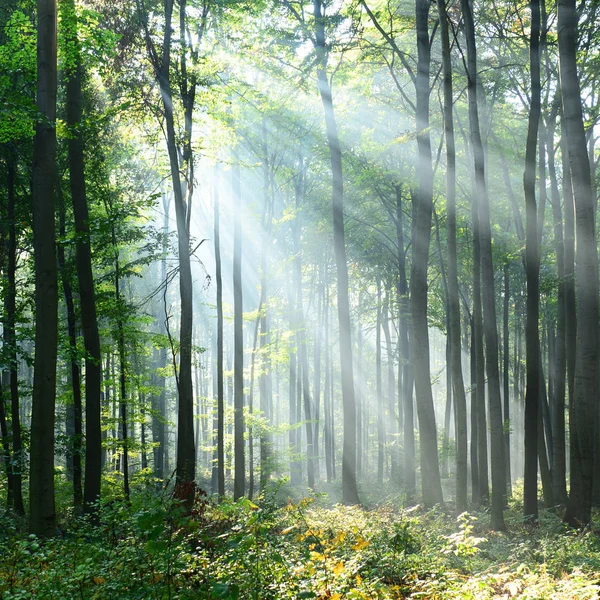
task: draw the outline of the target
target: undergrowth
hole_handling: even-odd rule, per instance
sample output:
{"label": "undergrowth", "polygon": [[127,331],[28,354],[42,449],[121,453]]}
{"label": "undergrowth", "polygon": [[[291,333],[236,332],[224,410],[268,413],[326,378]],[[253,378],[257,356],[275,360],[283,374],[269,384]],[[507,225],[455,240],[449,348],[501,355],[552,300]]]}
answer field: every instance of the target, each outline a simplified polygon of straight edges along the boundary
{"label": "undergrowth", "polygon": [[147,485],[137,488],[129,503],[115,497],[98,505],[98,522],[92,524],[87,518],[71,516],[54,539],[43,541],[19,531],[19,523],[7,515],[0,517],[0,597],[4,599],[198,599],[284,599],[288,598],[353,599],[425,598],[430,599],[590,599],[598,597],[600,574],[600,538],[592,531],[577,532],[566,529],[555,514],[545,511],[538,526],[523,526],[518,504],[507,511],[507,533],[487,531],[488,515],[464,513],[457,518],[442,510],[401,509],[393,501],[367,509],[328,504],[322,495],[281,503],[281,490],[272,490],[254,502],[245,499],[236,503],[227,500],[219,504],[203,499],[189,515],[166,493]]}

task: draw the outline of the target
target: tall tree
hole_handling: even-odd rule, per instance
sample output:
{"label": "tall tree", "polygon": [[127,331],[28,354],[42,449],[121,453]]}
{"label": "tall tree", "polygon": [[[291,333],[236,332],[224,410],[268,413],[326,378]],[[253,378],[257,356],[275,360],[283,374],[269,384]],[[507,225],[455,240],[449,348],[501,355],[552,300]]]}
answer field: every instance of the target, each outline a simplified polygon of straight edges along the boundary
{"label": "tall tree", "polygon": [[234,501],[243,497],[245,492],[245,459],[244,436],[244,419],[243,410],[244,406],[243,339],[243,302],[241,269],[242,261],[242,241],[241,218],[242,203],[239,158],[236,152],[232,172],[233,181],[232,192],[236,205],[234,213],[233,287],[234,299],[234,446],[235,450],[234,489]]}
{"label": "tall tree", "polygon": [[57,84],[57,25],[56,0],[37,0],[38,27],[37,54],[37,87],[36,102],[39,116],[35,127],[32,191],[35,279],[35,313],[36,323],[30,459],[30,531],[39,536],[54,536],[56,523],[54,488],[54,435],[56,387],[58,307],[58,293],[54,215],[56,171],[56,131],[55,127]]}
{"label": "tall tree", "polygon": [[[179,369],[177,380],[178,399],[177,426],[177,495],[191,507],[195,493],[194,481],[196,466],[193,419],[192,344],[193,322],[193,286],[191,270],[189,231],[191,188],[193,181],[189,178],[182,182],[181,169],[190,165],[192,159],[189,155],[191,139],[191,116],[196,92],[188,90],[184,57],[186,53],[186,2],[180,2],[180,33],[181,49],[179,71],[181,77],[180,86],[184,90],[185,120],[184,148],[180,155],[175,123],[173,87],[171,81],[174,0],[164,0],[164,29],[161,49],[156,47],[151,34],[148,13],[140,0],[135,0],[142,23],[148,55],[152,64],[161,95],[171,179],[175,209],[178,244],[180,308]],[[184,196],[184,186],[188,196],[188,204]]]}
{"label": "tall tree", "polygon": [[585,526],[591,521],[591,514],[593,463],[593,439],[597,410],[598,308],[598,260],[595,230],[595,204],[583,121],[581,89],[577,66],[577,28],[578,18],[574,0],[558,0],[558,34],[560,77],[566,144],[575,209],[576,240],[577,343],[573,399],[570,406],[570,493],[564,520],[571,526]]}
{"label": "tall tree", "polygon": [[349,297],[348,290],[348,268],[346,255],[344,217],[344,196],[342,155],[330,83],[327,73],[328,51],[326,43],[324,6],[322,0],[313,0],[314,16],[315,46],[317,57],[317,68],[318,86],[324,112],[332,174],[332,196],[334,251],[337,275],[337,298],[340,344],[340,358],[342,381],[343,423],[342,494],[344,504],[358,504],[359,500],[356,479],[356,410],[352,353]]}
{"label": "tall tree", "polygon": [[[217,418],[216,439],[217,454],[216,458],[217,480],[216,491],[221,498],[225,495],[225,470],[224,431],[225,424],[224,415],[224,376],[223,347],[224,343],[223,334],[223,289],[220,240],[220,209],[218,181],[217,176],[213,192],[214,228],[214,246],[216,269],[215,273],[216,281],[217,325],[216,337],[217,401]],[[218,177],[219,171],[217,167],[214,172]]]}
{"label": "tall tree", "polygon": [[3,342],[7,349],[9,366],[8,372],[10,393],[11,415],[12,453],[11,461],[10,478],[12,497],[12,505],[17,514],[25,514],[22,490],[22,479],[24,464],[23,447],[21,429],[18,371],[18,361],[16,331],[16,300],[17,290],[16,283],[17,261],[17,219],[15,211],[16,207],[16,168],[14,150],[9,144],[7,151],[7,209],[8,235],[5,240],[6,266],[6,287],[4,303]]}
{"label": "tall tree", "polygon": [[442,47],[444,103],[444,129],[446,145],[446,198],[448,261],[448,296],[451,375],[455,405],[456,451],[456,508],[458,515],[467,509],[467,422],[466,399],[462,370],[460,312],[458,287],[456,227],[456,159],[453,114],[453,88],[449,28],[445,0],[437,0],[437,4],[439,16]]}
{"label": "tall tree", "polygon": [[523,507],[525,519],[535,520],[538,516],[537,498],[538,424],[538,413],[540,405],[540,379],[541,357],[538,351],[539,343],[539,247],[537,206],[535,189],[536,183],[536,160],[538,131],[541,114],[540,38],[540,0],[531,0],[530,5],[531,14],[530,51],[531,97],[525,161],[525,170],[523,179],[526,207],[526,258],[525,262],[527,285],[526,338],[526,361],[525,438],[524,502]]}
{"label": "tall tree", "polygon": [[92,265],[89,214],[87,200],[84,161],[82,82],[83,69],[81,51],[78,35],[78,19],[74,0],[68,0],[64,3],[65,27],[65,41],[72,55],[67,62],[66,84],[67,121],[70,131],[68,146],[68,153],[71,193],[75,226],[77,276],[78,280],[81,317],[85,349],[85,374],[86,448],[84,498],[85,506],[89,509],[100,496],[101,474],[101,366],[100,343],[97,319]]}
{"label": "tall tree", "polygon": [[431,383],[429,341],[427,314],[428,301],[427,296],[428,288],[427,275],[431,234],[433,199],[433,174],[430,135],[429,108],[431,49],[429,26],[429,15],[430,5],[427,0],[416,0],[417,61],[416,96],[416,120],[417,132],[419,187],[417,197],[416,218],[414,233],[413,259],[411,270],[411,301],[413,344],[412,360],[413,364],[420,437],[421,480],[424,506],[429,507],[443,502],[437,446],[437,435]]}
{"label": "tall tree", "polygon": [[494,286],[494,274],[492,252],[492,241],[484,153],[480,130],[477,88],[477,59],[474,22],[472,8],[469,0],[460,0],[465,27],[467,50],[467,83],[469,116],[478,206],[484,325],[483,330],[486,347],[486,370],[488,381],[488,400],[490,424],[490,448],[492,479],[492,500],[491,523],[492,528],[498,530],[504,529],[504,510],[506,491],[504,460],[502,409],[500,390],[498,344]]}

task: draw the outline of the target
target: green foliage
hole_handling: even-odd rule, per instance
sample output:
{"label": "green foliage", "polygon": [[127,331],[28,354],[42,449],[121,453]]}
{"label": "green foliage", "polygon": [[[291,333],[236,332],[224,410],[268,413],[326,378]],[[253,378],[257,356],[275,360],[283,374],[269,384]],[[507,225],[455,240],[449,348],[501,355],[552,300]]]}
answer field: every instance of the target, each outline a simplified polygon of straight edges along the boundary
{"label": "green foliage", "polygon": [[0,143],[15,141],[33,137],[36,112],[34,97],[34,90],[36,75],[36,41],[35,30],[28,16],[22,10],[15,10],[4,26],[5,35],[4,40],[0,42]]}
{"label": "green foliage", "polygon": [[20,532],[11,517],[0,517],[0,595],[7,600],[30,598],[142,599],[149,598],[265,599],[326,598],[332,599],[453,598],[597,598],[600,567],[600,543],[593,532],[569,532],[552,513],[543,513],[540,527],[534,530],[521,524],[518,507],[508,512],[508,533],[483,532],[480,518],[464,512],[456,520],[439,510],[422,513],[415,509],[404,511],[386,504],[367,511],[359,507],[327,506],[323,495],[281,505],[282,484],[266,492],[255,503],[245,499],[214,504],[201,496],[190,516],[165,492],[158,492],[150,476],[138,478],[129,504],[117,495],[106,494],[98,509],[99,523],[94,525],[85,517],[63,522],[56,538],[44,542]]}

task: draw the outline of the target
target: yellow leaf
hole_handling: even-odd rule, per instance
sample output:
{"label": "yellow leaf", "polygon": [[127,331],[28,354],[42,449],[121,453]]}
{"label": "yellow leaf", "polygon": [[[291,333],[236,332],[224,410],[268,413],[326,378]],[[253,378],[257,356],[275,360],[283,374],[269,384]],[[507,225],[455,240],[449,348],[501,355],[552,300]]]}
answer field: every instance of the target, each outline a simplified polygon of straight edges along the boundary
{"label": "yellow leaf", "polygon": [[345,540],[346,534],[345,532],[339,532],[335,537],[332,544],[337,545],[341,543]]}
{"label": "yellow leaf", "polygon": [[359,586],[361,585],[362,581],[362,579],[360,575],[358,574],[356,574],[356,585]]}
{"label": "yellow leaf", "polygon": [[325,558],[323,554],[316,552],[315,553],[314,551],[310,553],[310,556],[311,560],[316,561],[321,561]]}
{"label": "yellow leaf", "polygon": [[355,551],[359,551],[363,549],[364,548],[369,546],[369,542],[363,538],[359,536],[356,543],[352,548]]}
{"label": "yellow leaf", "polygon": [[341,594],[337,593],[335,593],[331,596],[331,600],[341,600],[342,598]]}
{"label": "yellow leaf", "polygon": [[335,576],[339,576],[340,575],[344,572],[345,568],[343,563],[341,562],[340,562],[333,568],[333,572]]}
{"label": "yellow leaf", "polygon": [[106,582],[105,578],[98,576],[97,576],[93,578],[94,583],[98,585],[101,585],[106,583]]}
{"label": "yellow leaf", "polygon": [[289,527],[288,527],[282,531],[281,532],[282,535],[285,535],[291,532],[297,526],[293,525]]}

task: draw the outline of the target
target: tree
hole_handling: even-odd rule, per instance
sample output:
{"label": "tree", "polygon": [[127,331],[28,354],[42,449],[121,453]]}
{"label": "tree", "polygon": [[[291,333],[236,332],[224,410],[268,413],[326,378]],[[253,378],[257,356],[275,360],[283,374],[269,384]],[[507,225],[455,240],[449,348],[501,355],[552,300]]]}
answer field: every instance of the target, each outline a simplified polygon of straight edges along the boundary
{"label": "tree", "polygon": [[63,19],[66,30],[65,40],[72,54],[67,62],[67,124],[70,129],[68,152],[71,192],[75,224],[76,246],[76,260],[83,334],[86,353],[85,366],[86,453],[84,499],[85,506],[89,511],[100,496],[101,476],[101,383],[102,379],[100,345],[92,268],[90,228],[84,165],[84,156],[82,95],[82,81],[83,69],[81,51],[78,36],[78,20],[74,0],[67,0],[63,9]]}
{"label": "tree", "polygon": [[427,274],[431,233],[432,215],[433,177],[430,136],[429,131],[429,82],[431,55],[428,20],[430,4],[424,0],[416,0],[417,61],[416,92],[416,117],[419,170],[419,187],[416,199],[416,221],[414,225],[414,235],[413,258],[411,272],[411,299],[414,379],[415,383],[417,411],[419,421],[420,443],[421,480],[424,504],[427,508],[443,502],[437,447],[437,436],[431,384],[428,323],[427,319],[428,291]]}
{"label": "tree", "polygon": [[342,467],[342,493],[344,504],[358,504],[359,500],[356,482],[356,411],[352,354],[350,314],[348,291],[348,268],[346,256],[344,221],[344,197],[342,155],[334,109],[331,89],[327,73],[327,65],[328,55],[325,37],[325,17],[321,0],[313,0],[314,14],[315,47],[317,55],[317,68],[318,86],[324,113],[331,164],[334,250],[337,275],[337,296],[340,337],[340,358],[342,374],[343,422],[344,435]]}
{"label": "tree", "polygon": [[232,172],[232,191],[236,205],[234,216],[233,282],[234,292],[234,459],[235,463],[234,480],[234,501],[239,499],[245,495],[245,455],[244,432],[244,374],[243,370],[244,360],[243,353],[244,349],[243,338],[243,298],[241,272],[242,260],[242,241],[241,216],[242,204],[239,157],[236,152]]}
{"label": "tree", "polygon": [[570,408],[570,457],[571,479],[569,498],[564,519],[571,526],[585,526],[591,521],[591,513],[594,427],[597,410],[597,394],[598,290],[598,261],[595,231],[595,210],[589,161],[583,122],[581,92],[576,56],[577,32],[577,14],[574,0],[558,0],[558,32],[560,79],[567,155],[575,207],[576,237],[577,349],[575,366],[574,393]]}
{"label": "tree", "polygon": [[[149,22],[149,15],[139,0],[137,0],[137,9],[142,23],[147,50],[160,89],[166,133],[166,139],[175,209],[178,241],[179,279],[181,309],[179,351],[179,369],[177,384],[179,401],[177,427],[177,474],[178,494],[190,508],[195,496],[195,486],[196,454],[194,441],[193,412],[192,355],[193,309],[193,288],[190,257],[189,226],[193,181],[188,177],[185,182],[187,191],[187,204],[184,195],[184,187],[181,177],[180,154],[177,144],[178,139],[175,126],[174,95],[171,80],[171,58],[174,0],[164,1],[164,23],[162,47],[157,48],[152,38]],[[185,167],[192,168],[191,145],[191,119],[194,103],[196,83],[194,79],[188,88],[186,61],[187,51],[186,40],[186,1],[181,1],[180,6],[180,88],[184,105],[184,146],[181,155]]]}
{"label": "tree", "polygon": [[526,326],[527,384],[525,400],[525,461],[524,484],[524,515],[526,519],[536,520],[538,516],[537,500],[538,412],[540,405],[540,355],[538,350],[539,344],[539,268],[538,219],[535,189],[536,169],[536,152],[539,123],[541,115],[540,50],[540,11],[539,0],[533,0],[530,4],[532,23],[530,39],[531,101],[527,139],[524,177],[523,181],[526,205],[526,236],[527,316]]}
{"label": "tree", "polygon": [[450,353],[451,377],[455,402],[456,448],[456,463],[457,467],[456,484],[456,510],[459,515],[467,509],[467,422],[466,399],[462,370],[460,312],[458,288],[456,234],[456,159],[453,116],[453,90],[448,17],[444,0],[438,0],[437,4],[440,21],[440,28],[442,48],[444,101],[444,128],[446,144],[447,241],[448,245],[448,293]]}
{"label": "tree", "polygon": [[496,318],[491,228],[489,210],[489,200],[485,172],[485,162],[480,130],[477,89],[477,61],[475,31],[472,10],[469,0],[460,0],[465,26],[467,49],[467,84],[470,128],[473,153],[478,210],[483,301],[484,333],[486,345],[486,367],[489,395],[488,399],[491,435],[490,443],[492,474],[492,502],[491,525],[493,529],[500,530],[504,529],[504,519],[503,514],[506,492],[505,469],[504,464],[502,411],[500,391],[498,351],[499,345]]}
{"label": "tree", "polygon": [[56,390],[58,287],[57,276],[54,217],[54,189],[56,178],[56,132],[55,128],[57,83],[56,40],[56,0],[37,0],[38,28],[37,59],[37,105],[39,116],[36,123],[34,147],[32,194],[35,277],[35,309],[36,323],[30,459],[30,529],[32,533],[41,536],[54,536],[56,522],[54,488],[54,433]]}

